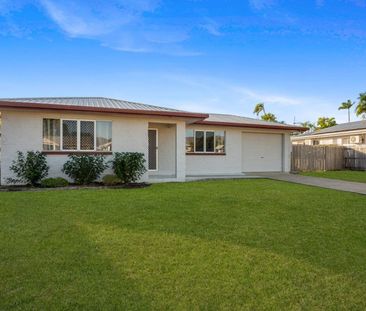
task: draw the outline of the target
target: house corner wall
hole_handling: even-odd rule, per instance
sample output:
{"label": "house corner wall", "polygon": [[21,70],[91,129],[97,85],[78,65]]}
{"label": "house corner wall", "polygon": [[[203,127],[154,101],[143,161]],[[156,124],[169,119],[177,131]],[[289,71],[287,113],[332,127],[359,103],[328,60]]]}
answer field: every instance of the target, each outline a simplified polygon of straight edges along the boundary
{"label": "house corner wall", "polygon": [[289,133],[285,133],[284,135],[283,133],[283,171],[287,173],[291,171],[291,165],[292,149],[292,145],[290,135]]}
{"label": "house corner wall", "polygon": [[186,175],[186,164],[185,143],[185,139],[186,126],[185,122],[181,121],[183,122],[177,122],[176,127],[176,180],[179,181],[185,181]]}

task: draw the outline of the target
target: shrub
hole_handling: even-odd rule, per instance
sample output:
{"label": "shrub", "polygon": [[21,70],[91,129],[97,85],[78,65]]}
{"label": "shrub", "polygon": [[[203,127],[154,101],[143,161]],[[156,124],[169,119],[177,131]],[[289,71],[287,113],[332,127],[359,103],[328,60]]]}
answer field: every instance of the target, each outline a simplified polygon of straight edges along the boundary
{"label": "shrub", "polygon": [[115,175],[105,175],[102,180],[102,181],[105,185],[110,186],[117,185],[122,183],[121,179]]}
{"label": "shrub", "polygon": [[120,153],[118,152],[114,154],[112,162],[114,172],[120,179],[124,183],[128,183],[135,182],[146,172],[144,155],[142,153],[132,152],[124,152]]}
{"label": "shrub", "polygon": [[48,175],[49,168],[47,164],[47,160],[45,155],[40,152],[28,151],[25,156],[22,152],[18,151],[17,154],[17,158],[11,163],[10,170],[14,172],[16,178],[8,178],[8,182],[13,183],[23,183],[34,186],[38,185],[40,181]]}
{"label": "shrub", "polygon": [[105,160],[104,156],[80,155],[69,155],[69,159],[64,165],[62,171],[78,184],[88,184],[93,182],[98,179],[103,172],[108,166]]}
{"label": "shrub", "polygon": [[68,182],[66,179],[59,177],[55,178],[47,178],[42,180],[41,182],[41,186],[45,188],[49,188],[64,187],[68,186],[69,183]]}

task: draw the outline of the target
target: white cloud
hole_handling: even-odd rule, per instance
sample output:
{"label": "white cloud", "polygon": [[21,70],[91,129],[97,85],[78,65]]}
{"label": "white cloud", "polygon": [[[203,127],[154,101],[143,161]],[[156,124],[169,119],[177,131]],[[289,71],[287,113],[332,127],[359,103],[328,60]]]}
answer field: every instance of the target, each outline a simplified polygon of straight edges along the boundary
{"label": "white cloud", "polygon": [[222,34],[222,32],[220,30],[220,25],[214,20],[210,18],[206,18],[204,22],[204,23],[201,24],[201,27],[205,30],[210,34],[214,36],[221,36]]}
{"label": "white cloud", "polygon": [[286,92],[274,92],[262,86],[260,89],[258,85],[251,83],[243,83],[228,81],[210,77],[198,75],[180,74],[174,74],[170,73],[161,75],[152,74],[150,79],[149,74],[145,73],[140,75],[154,83],[151,88],[156,91],[159,89],[159,85],[164,85],[164,89],[169,91],[160,90],[166,95],[155,100],[162,105],[171,106],[179,109],[200,112],[223,113],[242,115],[249,117],[256,117],[253,113],[253,109],[256,103],[260,102],[264,102],[268,111],[273,113],[281,120],[292,123],[295,116],[298,122],[308,120],[315,121],[320,115],[331,116],[336,116],[338,121],[343,121],[343,114],[338,112],[337,108],[334,104],[338,99],[334,101],[325,98],[304,96],[301,94],[290,94]]}
{"label": "white cloud", "polygon": [[256,101],[257,102],[264,102],[279,105],[299,105],[303,104],[303,100],[302,100],[298,98],[280,95],[278,95],[267,93],[261,93],[257,91],[254,91],[245,87],[232,87],[232,89],[240,94],[245,98]]}
{"label": "white cloud", "polygon": [[150,12],[157,8],[158,4],[156,0],[135,1],[117,0],[109,0],[108,2],[90,1],[74,1],[68,0],[64,1],[44,0],[39,0],[49,15],[59,26],[63,30],[68,34],[72,36],[90,36],[94,37],[107,34],[117,30],[121,27],[138,21],[145,12]]}
{"label": "white cloud", "polygon": [[174,21],[156,21],[152,16],[160,7],[161,4],[159,0],[111,0],[103,2],[94,0],[86,2],[81,0],[77,1],[67,0],[62,1],[48,0],[39,0],[50,17],[66,34],[72,37],[83,37],[95,39],[101,42],[102,46],[110,47],[117,50],[138,53],[154,52],[180,56],[195,56],[201,54],[197,52],[184,49],[183,43],[189,39],[192,26]]}
{"label": "white cloud", "polygon": [[257,10],[260,10],[268,8],[272,6],[276,3],[276,0],[249,0],[249,3],[251,7]]}

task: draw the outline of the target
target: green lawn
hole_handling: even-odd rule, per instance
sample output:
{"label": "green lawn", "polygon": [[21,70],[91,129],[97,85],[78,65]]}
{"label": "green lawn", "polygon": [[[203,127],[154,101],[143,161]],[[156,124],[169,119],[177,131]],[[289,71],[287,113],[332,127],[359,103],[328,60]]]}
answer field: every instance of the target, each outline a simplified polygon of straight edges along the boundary
{"label": "green lawn", "polygon": [[334,179],[349,181],[366,183],[366,171],[356,171],[345,170],[341,171],[325,171],[307,172],[303,172],[300,174],[307,176],[320,177]]}
{"label": "green lawn", "polygon": [[72,309],[99,310],[212,310],[216,309],[237,310],[326,310],[366,310],[366,196],[269,180],[233,180],[153,185],[144,189],[53,191],[0,193],[0,310],[68,310]]}

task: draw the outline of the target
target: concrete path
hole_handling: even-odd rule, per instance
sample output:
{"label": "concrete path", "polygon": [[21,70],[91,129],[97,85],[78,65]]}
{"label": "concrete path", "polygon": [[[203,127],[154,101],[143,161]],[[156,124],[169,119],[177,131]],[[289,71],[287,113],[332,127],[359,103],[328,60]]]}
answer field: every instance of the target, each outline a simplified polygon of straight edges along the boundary
{"label": "concrete path", "polygon": [[296,174],[280,173],[256,173],[255,175],[270,179],[283,181],[301,184],[320,187],[325,188],[357,193],[366,195],[366,183],[362,183],[346,181],[324,178],[320,178],[316,177],[306,176]]}

